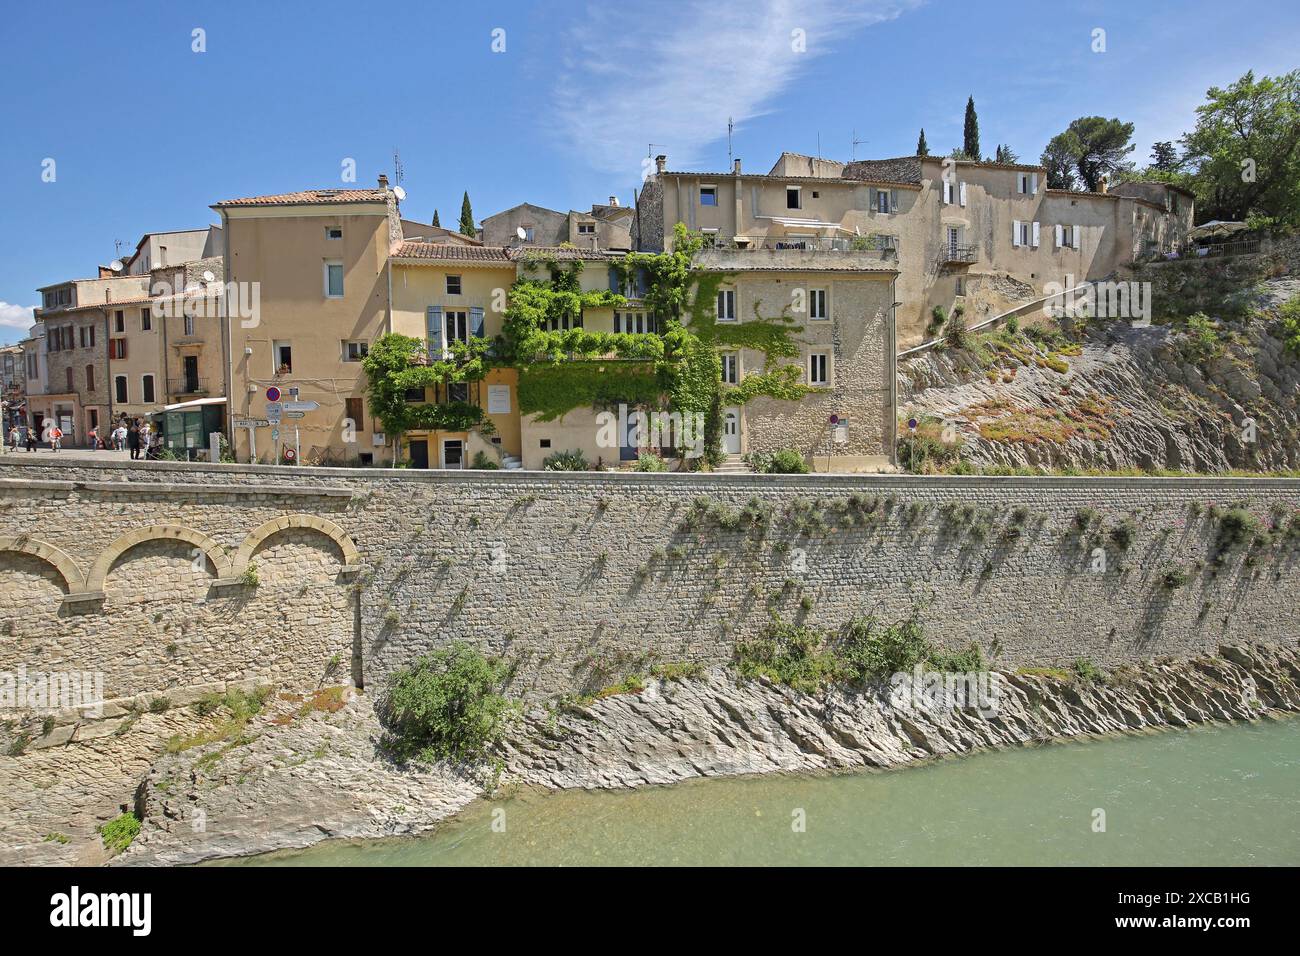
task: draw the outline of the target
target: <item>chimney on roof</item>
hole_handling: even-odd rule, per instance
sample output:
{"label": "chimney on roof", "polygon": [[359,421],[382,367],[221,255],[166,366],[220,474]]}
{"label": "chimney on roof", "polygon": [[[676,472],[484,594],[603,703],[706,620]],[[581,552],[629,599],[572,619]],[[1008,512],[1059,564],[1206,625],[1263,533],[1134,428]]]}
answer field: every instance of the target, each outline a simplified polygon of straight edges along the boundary
{"label": "chimney on roof", "polygon": [[609,197],[609,201],[608,205],[612,207],[618,207],[619,204],[617,196],[611,196]]}
{"label": "chimney on roof", "polygon": [[387,191],[389,187],[389,182],[386,174],[382,173],[378,177],[378,187],[382,190]]}
{"label": "chimney on roof", "polygon": [[655,157],[656,171],[661,174],[665,172],[666,168],[666,154],[660,154]]}
{"label": "chimney on roof", "polygon": [[734,161],[734,166],[733,171],[735,175],[741,175],[741,161],[738,157]]}
{"label": "chimney on roof", "polygon": [[1098,189],[1100,193],[1104,194],[1108,193],[1108,175],[1102,175],[1099,180]]}

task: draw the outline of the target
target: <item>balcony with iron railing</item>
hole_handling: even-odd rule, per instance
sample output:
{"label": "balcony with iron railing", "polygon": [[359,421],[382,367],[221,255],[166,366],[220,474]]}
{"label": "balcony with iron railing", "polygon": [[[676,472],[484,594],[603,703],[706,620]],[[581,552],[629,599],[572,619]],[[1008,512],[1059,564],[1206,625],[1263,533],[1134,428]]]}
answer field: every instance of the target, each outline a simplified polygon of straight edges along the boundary
{"label": "balcony with iron railing", "polygon": [[168,392],[173,395],[187,395],[200,396],[209,394],[209,385],[206,379],[194,377],[184,377],[177,379],[168,379]]}
{"label": "balcony with iron railing", "polygon": [[955,263],[959,264],[976,262],[978,256],[977,247],[973,245],[959,245],[945,242],[941,249],[941,261],[948,263]]}
{"label": "balcony with iron railing", "polygon": [[720,239],[706,245],[696,257],[696,266],[708,270],[735,270],[770,269],[816,271],[822,269],[845,270],[889,270],[897,267],[898,257],[897,241],[892,237],[828,237],[766,236],[750,240]]}

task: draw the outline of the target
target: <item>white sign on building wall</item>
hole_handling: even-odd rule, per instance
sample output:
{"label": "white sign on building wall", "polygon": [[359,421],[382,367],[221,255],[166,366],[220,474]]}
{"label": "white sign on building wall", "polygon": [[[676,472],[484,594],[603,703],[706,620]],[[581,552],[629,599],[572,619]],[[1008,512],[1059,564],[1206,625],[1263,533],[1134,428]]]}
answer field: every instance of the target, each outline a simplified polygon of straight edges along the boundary
{"label": "white sign on building wall", "polygon": [[488,390],[488,406],[487,410],[489,414],[508,414],[511,410],[510,387],[506,385],[489,385]]}

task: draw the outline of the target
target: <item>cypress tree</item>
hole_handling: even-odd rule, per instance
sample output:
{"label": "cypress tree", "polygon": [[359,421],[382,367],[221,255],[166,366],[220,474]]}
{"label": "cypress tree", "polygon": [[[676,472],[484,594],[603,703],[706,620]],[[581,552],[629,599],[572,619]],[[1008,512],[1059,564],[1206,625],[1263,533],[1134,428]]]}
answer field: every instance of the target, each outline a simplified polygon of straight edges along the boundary
{"label": "cypress tree", "polygon": [[459,229],[460,233],[471,237],[475,236],[476,232],[471,205],[466,191],[463,196],[462,207],[460,216]]}
{"label": "cypress tree", "polygon": [[981,155],[979,137],[978,120],[973,99],[971,95],[966,106],[964,125],[964,139],[963,150],[969,159],[978,161]]}
{"label": "cypress tree", "polygon": [[929,154],[928,146],[923,128],[921,128],[917,148],[917,156],[928,156]]}
{"label": "cypress tree", "polygon": [[436,208],[432,220],[432,225],[436,227],[440,227],[440,223],[438,210]]}

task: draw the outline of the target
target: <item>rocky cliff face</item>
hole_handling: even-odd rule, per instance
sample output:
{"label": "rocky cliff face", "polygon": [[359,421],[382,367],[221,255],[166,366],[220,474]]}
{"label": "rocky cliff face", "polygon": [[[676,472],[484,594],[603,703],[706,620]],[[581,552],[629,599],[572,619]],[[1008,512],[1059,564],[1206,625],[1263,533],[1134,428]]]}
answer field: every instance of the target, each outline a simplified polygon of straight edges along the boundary
{"label": "rocky cliff face", "polygon": [[838,689],[810,696],[764,680],[742,681],[720,668],[697,680],[651,683],[640,694],[622,694],[553,715],[533,712],[527,733],[517,735],[507,749],[508,774],[519,781],[554,788],[606,788],[669,783],[694,777],[755,773],[890,768],[925,759],[1080,736],[1184,726],[1215,720],[1245,719],[1300,708],[1300,653],[1294,648],[1222,647],[1218,656],[1152,665],[1115,673],[1103,681],[1068,679],[1048,673],[1004,673],[996,707],[990,713],[973,707],[921,708],[892,699],[887,689]]}
{"label": "rocky cliff face", "polygon": [[1091,323],[1078,340],[1002,333],[971,337],[967,347],[935,350],[899,363],[899,418],[920,420],[922,432],[974,465],[1054,469],[1163,470],[1216,473],[1232,470],[1270,471],[1300,468],[1300,356],[1286,352],[1275,318],[1279,304],[1300,293],[1300,279],[1276,279],[1265,284],[1254,317],[1235,321],[1224,319],[1207,328],[1178,323],[1137,328],[1127,322]]}
{"label": "rocky cliff face", "polygon": [[1300,711],[1300,648],[1234,644],[1203,658],[1135,665],[1094,680],[1050,670],[1000,673],[995,705],[934,706],[891,693],[891,688],[834,688],[811,696],[763,679],[746,681],[723,667],[685,680],[652,680],[640,690],[552,709],[532,708],[513,729],[500,751],[503,773],[464,773],[462,768],[396,766],[377,747],[382,731],[369,698],[349,693],[342,708],[291,719],[292,704],[264,713],[240,739],[161,758],[140,785],[136,806],[144,821],[141,835],[114,864],[185,864],[213,858],[308,846],[323,839],[404,836],[423,834],[496,785],[553,788],[620,788],[720,775],[886,768],[989,748],[1035,744],[1063,738],[1178,727],[1219,720],[1260,719]]}

